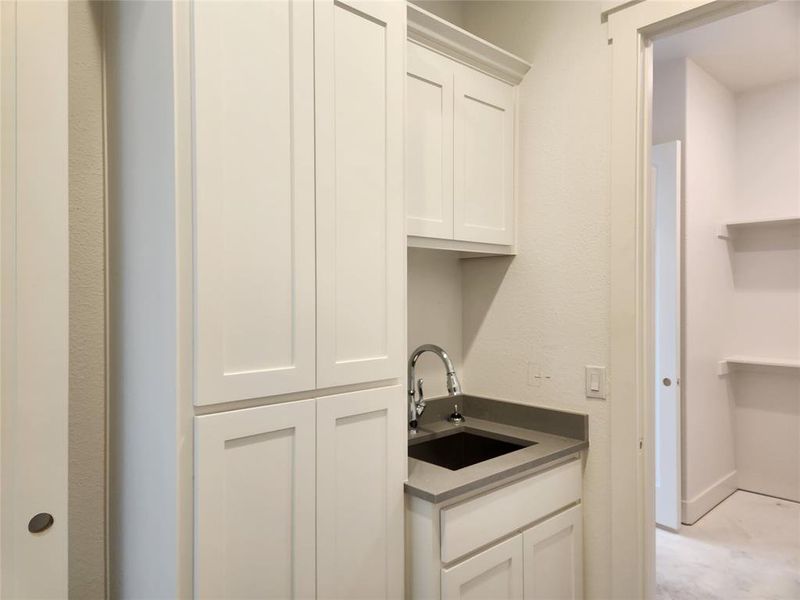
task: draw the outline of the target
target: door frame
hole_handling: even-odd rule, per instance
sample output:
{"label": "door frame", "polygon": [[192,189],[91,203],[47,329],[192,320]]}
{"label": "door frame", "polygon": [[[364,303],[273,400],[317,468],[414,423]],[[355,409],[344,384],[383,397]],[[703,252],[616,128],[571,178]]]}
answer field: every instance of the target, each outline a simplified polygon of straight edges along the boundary
{"label": "door frame", "polygon": [[609,9],[602,14],[602,21],[607,23],[612,62],[610,260],[610,370],[612,377],[610,413],[611,491],[611,552],[612,598],[652,598],[655,592],[654,407],[653,212],[649,197],[652,96],[652,42],[661,37],[708,23],[769,3],[773,0],[634,0]]}

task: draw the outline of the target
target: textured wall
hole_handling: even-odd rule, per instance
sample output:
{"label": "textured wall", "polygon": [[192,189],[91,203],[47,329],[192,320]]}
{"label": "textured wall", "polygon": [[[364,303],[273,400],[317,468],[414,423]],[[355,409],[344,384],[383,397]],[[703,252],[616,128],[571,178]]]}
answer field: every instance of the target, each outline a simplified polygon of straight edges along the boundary
{"label": "textured wall", "polygon": [[454,24],[460,27],[464,27],[464,6],[465,2],[460,0],[411,0],[411,2],[449,22]]}
{"label": "textured wall", "polygon": [[[610,597],[610,471],[608,403],[584,398],[584,366],[608,364],[610,84],[610,60],[605,27],[600,24],[601,2],[527,2],[467,2],[464,7],[466,29],[532,62],[532,68],[521,85],[519,104],[519,254],[515,259],[487,258],[463,262],[465,387],[471,392],[590,414],[590,447],[585,473],[585,563],[586,591],[589,598]],[[550,378],[530,386],[528,379],[529,361]]]}
{"label": "textured wall", "polygon": [[105,324],[104,189],[101,3],[73,0],[69,7],[69,220],[70,242],[69,341],[70,351],[69,386],[69,593],[72,598],[92,599],[105,597]]}
{"label": "textured wall", "polygon": [[[425,343],[437,344],[447,351],[460,378],[464,378],[462,351],[462,285],[461,262],[455,254],[433,250],[408,249],[408,280],[407,284],[408,304],[408,353],[412,352],[418,346]],[[444,368],[440,359],[427,352],[418,360],[416,376],[424,379],[424,394],[429,398],[447,394]]]}

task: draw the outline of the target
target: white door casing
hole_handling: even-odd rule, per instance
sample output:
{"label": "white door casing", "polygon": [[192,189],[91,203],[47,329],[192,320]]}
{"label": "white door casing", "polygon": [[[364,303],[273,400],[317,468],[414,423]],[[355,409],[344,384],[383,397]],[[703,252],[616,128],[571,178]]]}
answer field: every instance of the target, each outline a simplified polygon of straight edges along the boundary
{"label": "white door casing", "polygon": [[195,598],[311,598],[315,595],[315,404],[313,399],[195,417]]}
{"label": "white door casing", "polygon": [[317,597],[323,599],[346,598],[399,598],[403,596],[404,558],[403,522],[404,500],[403,488],[406,459],[406,430],[404,405],[405,393],[401,385],[319,398],[317,405]]}
{"label": "white door casing", "polygon": [[397,1],[381,2],[373,0],[321,0],[315,3],[316,185],[317,260],[317,388],[396,378],[403,370],[403,352],[405,332],[403,314],[405,237],[403,192],[405,39],[405,4]]}
{"label": "white door casing", "polygon": [[650,186],[650,162],[652,98],[652,39],[756,7],[748,1],[685,0],[678,2],[639,2],[606,11],[601,18],[608,23],[608,38],[612,54],[611,212],[610,225],[612,243],[610,258],[610,370],[614,383],[611,392],[610,427],[616,432],[611,441],[612,515],[611,550],[612,596],[650,598],[655,594],[654,396],[652,249]]}
{"label": "white door casing", "polygon": [[407,77],[406,178],[405,182],[407,222],[407,234],[446,239],[453,239],[453,81],[455,62],[410,40],[407,44]]}
{"label": "white door casing", "polygon": [[315,388],[315,230],[314,165],[314,17],[312,0],[275,0],[267,2],[196,2],[192,5],[195,163],[194,167],[196,307],[195,404],[202,405],[308,390]]}
{"label": "white door casing", "polygon": [[674,531],[679,530],[681,518],[681,395],[680,391],[681,321],[681,197],[680,141],[654,145],[651,152],[653,197],[655,221],[654,248],[655,382],[655,457],[656,523]]}
{"label": "white door casing", "polygon": [[[0,596],[14,599],[68,597],[68,306],[69,265],[68,214],[68,5],[56,2],[3,2],[0,6],[0,116],[0,185],[0,212],[2,272],[0,282],[0,444]],[[29,519],[38,513],[49,513],[53,518],[52,526],[38,533],[28,532]]]}

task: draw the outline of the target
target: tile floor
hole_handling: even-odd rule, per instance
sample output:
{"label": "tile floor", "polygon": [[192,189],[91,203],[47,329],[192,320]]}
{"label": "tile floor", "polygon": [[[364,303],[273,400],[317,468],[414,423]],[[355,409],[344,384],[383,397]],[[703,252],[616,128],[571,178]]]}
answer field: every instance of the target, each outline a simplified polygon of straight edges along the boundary
{"label": "tile floor", "polygon": [[679,534],[658,529],[656,536],[657,575],[657,600],[800,600],[800,504],[742,491],[737,491],[692,526],[683,526]]}

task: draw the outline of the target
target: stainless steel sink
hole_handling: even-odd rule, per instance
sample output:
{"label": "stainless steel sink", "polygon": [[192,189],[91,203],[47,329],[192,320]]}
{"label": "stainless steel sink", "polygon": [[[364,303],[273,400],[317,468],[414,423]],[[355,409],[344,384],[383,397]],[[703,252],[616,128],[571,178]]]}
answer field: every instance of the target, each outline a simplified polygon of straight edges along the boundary
{"label": "stainless steel sink", "polygon": [[535,444],[537,442],[515,442],[497,439],[467,431],[460,431],[453,434],[410,445],[407,452],[410,457],[455,471]]}

